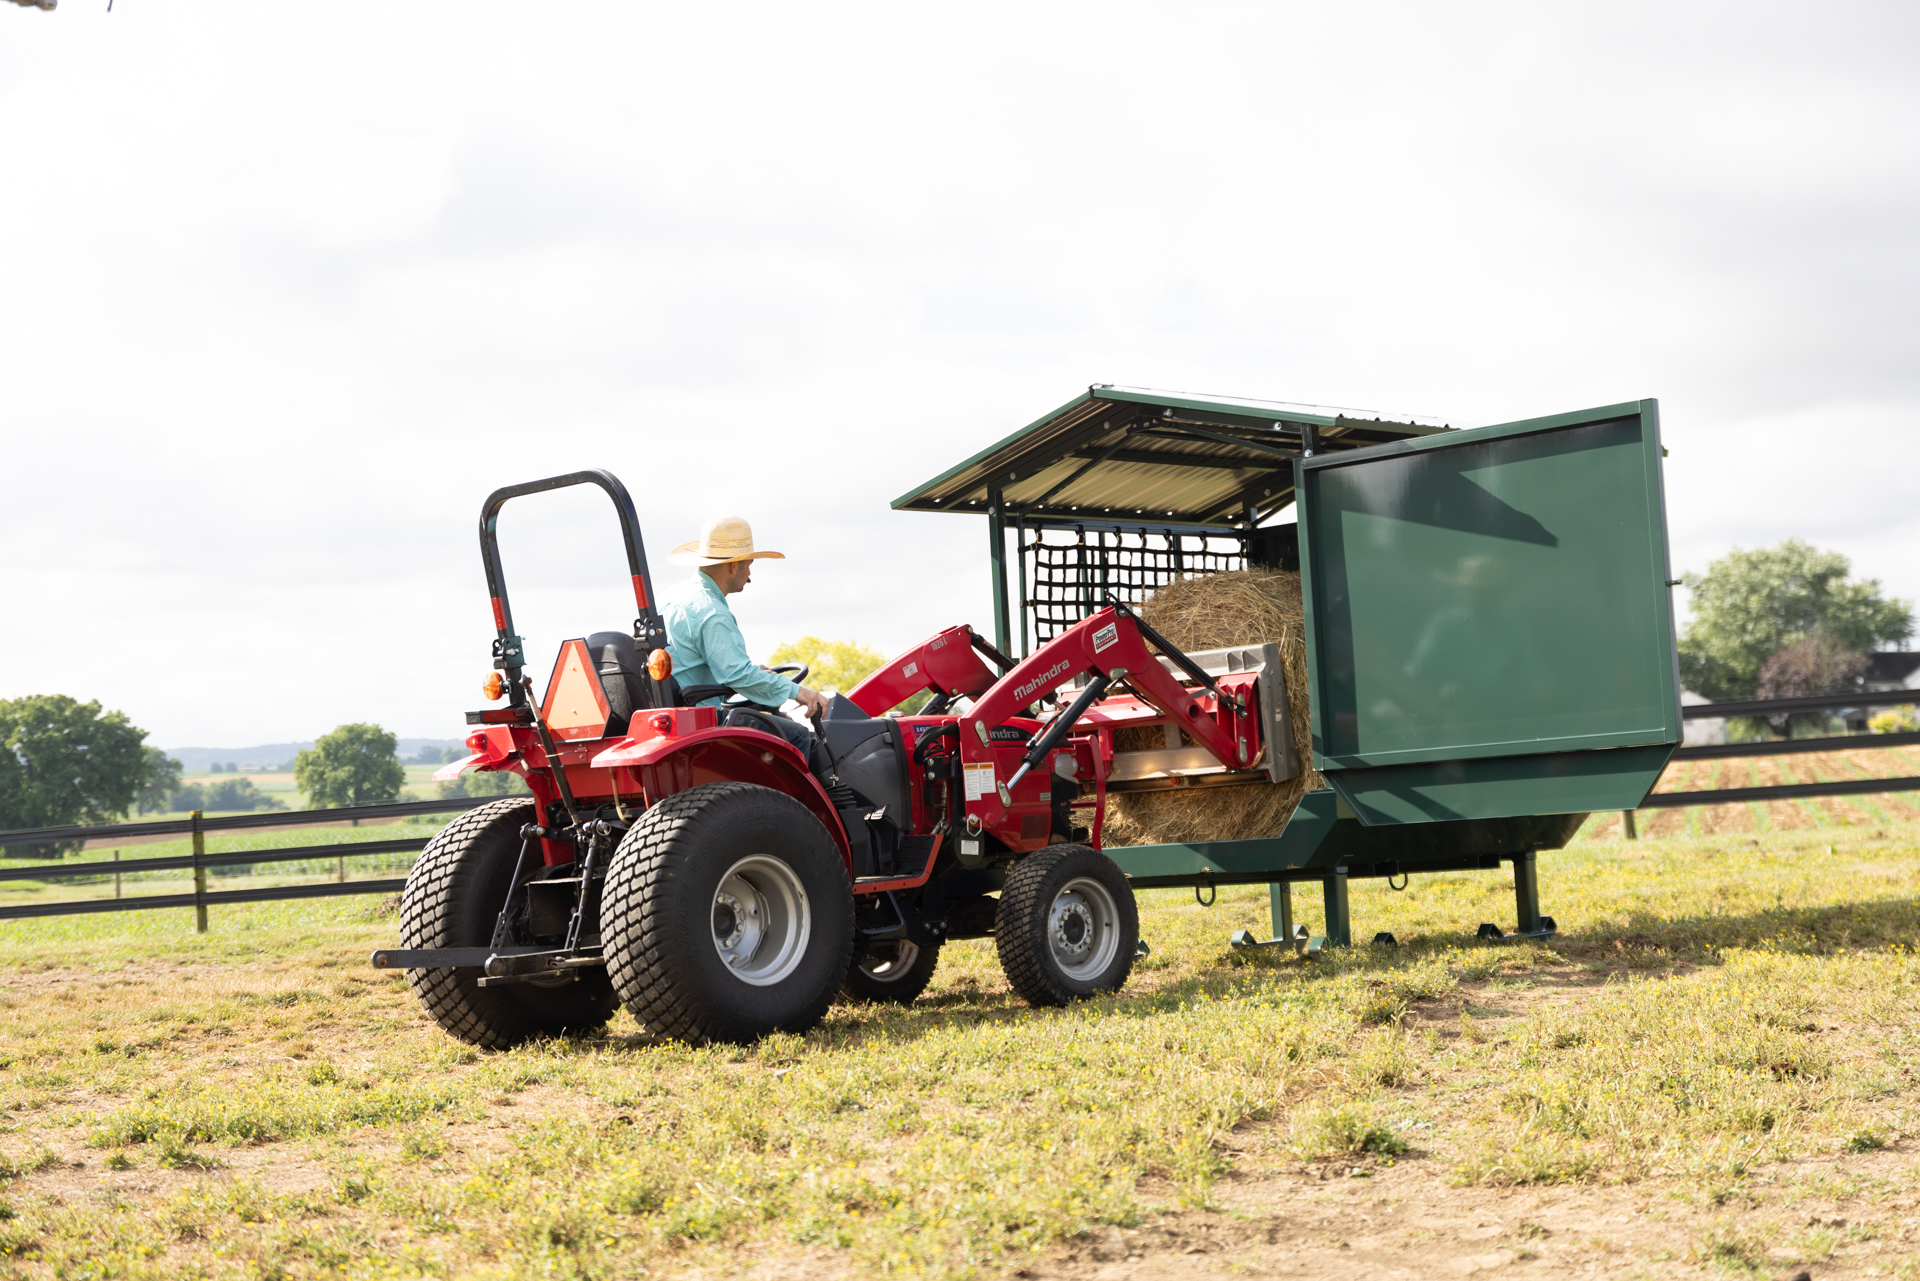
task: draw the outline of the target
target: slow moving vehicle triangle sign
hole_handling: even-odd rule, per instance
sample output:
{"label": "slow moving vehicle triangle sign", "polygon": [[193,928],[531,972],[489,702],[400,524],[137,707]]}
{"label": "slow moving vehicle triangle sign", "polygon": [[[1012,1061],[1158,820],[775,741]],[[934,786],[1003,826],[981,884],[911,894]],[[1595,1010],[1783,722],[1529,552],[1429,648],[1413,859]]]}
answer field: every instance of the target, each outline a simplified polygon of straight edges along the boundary
{"label": "slow moving vehicle triangle sign", "polygon": [[547,689],[542,715],[553,735],[562,740],[596,739],[604,736],[611,716],[611,707],[596,673],[584,639],[573,639],[563,644]]}

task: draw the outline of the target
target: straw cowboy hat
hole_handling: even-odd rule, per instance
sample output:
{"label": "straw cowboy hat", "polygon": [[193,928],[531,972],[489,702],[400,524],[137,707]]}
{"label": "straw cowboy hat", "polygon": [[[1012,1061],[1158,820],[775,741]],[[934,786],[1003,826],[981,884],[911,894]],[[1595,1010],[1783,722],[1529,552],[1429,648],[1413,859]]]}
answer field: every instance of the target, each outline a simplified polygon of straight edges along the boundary
{"label": "straw cowboy hat", "polygon": [[712,566],[736,561],[765,558],[784,558],[784,554],[776,551],[755,551],[751,529],[747,521],[737,516],[722,516],[708,522],[702,531],[700,538],[677,546],[669,554],[669,560],[678,564],[697,566]]}

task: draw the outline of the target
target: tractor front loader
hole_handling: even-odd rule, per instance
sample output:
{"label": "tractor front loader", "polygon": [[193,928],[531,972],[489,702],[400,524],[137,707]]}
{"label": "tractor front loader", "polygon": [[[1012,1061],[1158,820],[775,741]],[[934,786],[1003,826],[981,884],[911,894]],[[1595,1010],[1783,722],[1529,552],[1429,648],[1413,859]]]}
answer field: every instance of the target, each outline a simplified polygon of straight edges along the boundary
{"label": "tractor front loader", "polygon": [[[814,1026],[836,998],[909,1003],[926,987],[945,941],[993,936],[1012,987],[1034,1005],[1059,1005],[1120,989],[1137,955],[1138,921],[1129,880],[1098,848],[1116,727],[1158,725],[1205,756],[1210,771],[1242,780],[1270,770],[1257,673],[1211,675],[1113,602],[1015,664],[965,626],[943,630],[833,700],[814,724],[827,763],[817,773],[798,749],[731,713],[755,708],[722,686],[681,687],[675,680],[631,498],[616,477],[597,469],[497,490],[482,508],[480,536],[496,632],[488,697],[505,705],[468,713],[470,754],[435,777],[476,769],[519,773],[533,794],[487,802],[450,823],[425,849],[402,894],[402,946],[373,953],[375,967],[401,968],[431,1017],[454,1036],[490,1048],[601,1026],[623,1002],[651,1034],[691,1041],[741,1041]],[[607,492],[621,519],[637,613],[631,629],[564,641],[538,703],[512,619],[496,538],[499,512],[511,498],[583,483]],[[900,705],[922,693],[929,700],[913,714]]]}

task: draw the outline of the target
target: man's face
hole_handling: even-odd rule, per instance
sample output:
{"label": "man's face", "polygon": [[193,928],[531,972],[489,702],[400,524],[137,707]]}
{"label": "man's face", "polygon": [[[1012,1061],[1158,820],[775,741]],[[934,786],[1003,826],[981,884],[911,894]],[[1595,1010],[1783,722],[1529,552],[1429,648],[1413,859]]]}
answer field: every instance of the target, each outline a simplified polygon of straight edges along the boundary
{"label": "man's face", "polygon": [[704,568],[709,575],[726,595],[739,593],[750,581],[752,560],[742,560]]}

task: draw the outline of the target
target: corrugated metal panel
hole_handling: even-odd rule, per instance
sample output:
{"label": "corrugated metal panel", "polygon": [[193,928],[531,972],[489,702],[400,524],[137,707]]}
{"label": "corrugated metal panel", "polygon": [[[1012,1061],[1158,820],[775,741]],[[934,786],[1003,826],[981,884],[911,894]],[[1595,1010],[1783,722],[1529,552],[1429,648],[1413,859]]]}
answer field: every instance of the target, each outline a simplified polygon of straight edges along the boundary
{"label": "corrugated metal panel", "polygon": [[996,489],[1003,494],[1009,516],[1159,520],[1225,526],[1243,514],[1248,501],[1269,512],[1284,504],[1292,489],[1291,460],[1281,452],[1298,450],[1303,426],[1316,432],[1321,451],[1356,448],[1441,430],[1432,426],[1315,414],[1287,404],[1100,385],[893,502],[896,509],[983,512]]}

